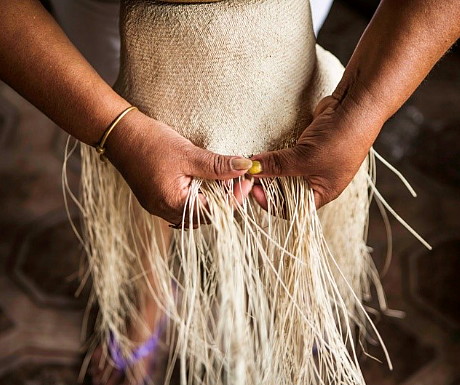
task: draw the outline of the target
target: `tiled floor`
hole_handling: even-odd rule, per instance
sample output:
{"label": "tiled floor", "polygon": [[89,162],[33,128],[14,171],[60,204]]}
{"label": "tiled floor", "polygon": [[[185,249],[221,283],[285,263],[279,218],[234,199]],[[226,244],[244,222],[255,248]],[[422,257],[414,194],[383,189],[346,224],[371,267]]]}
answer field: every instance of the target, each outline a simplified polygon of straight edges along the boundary
{"label": "tiled floor", "polygon": [[[392,357],[395,370],[389,371],[386,365],[363,356],[362,363],[368,383],[374,385],[460,385],[460,302],[458,273],[460,264],[460,54],[449,53],[400,112],[386,125],[375,147],[404,173],[420,195],[414,200],[396,177],[383,166],[379,167],[379,188],[390,204],[419,232],[434,246],[430,253],[400,225],[392,219],[394,252],[392,264],[383,281],[390,308],[404,311],[407,315],[401,319],[381,315],[378,325]],[[62,196],[60,177],[65,137],[52,123],[5,85],[0,85],[0,385],[68,385],[76,383],[82,356],[80,333],[88,287],[84,287],[82,296],[75,298],[81,259],[81,251],[68,223]],[[365,18],[337,1],[318,40],[344,62],[348,59],[356,42],[365,26]],[[382,267],[386,246],[386,235],[377,208],[373,207],[369,241],[378,264]],[[382,350],[368,342],[368,352],[382,360]],[[70,169],[72,185],[77,181],[78,167],[72,162]]]}

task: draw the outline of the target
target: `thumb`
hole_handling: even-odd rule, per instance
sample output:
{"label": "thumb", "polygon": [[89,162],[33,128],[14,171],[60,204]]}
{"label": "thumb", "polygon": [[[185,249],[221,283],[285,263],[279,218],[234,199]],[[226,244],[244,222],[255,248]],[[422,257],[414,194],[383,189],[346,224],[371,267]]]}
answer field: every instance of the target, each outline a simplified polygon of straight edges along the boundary
{"label": "thumb", "polygon": [[198,178],[219,180],[232,179],[244,175],[252,166],[252,161],[243,157],[222,155],[197,147],[196,146],[190,154],[189,163],[189,176],[200,177]]}
{"label": "thumb", "polygon": [[313,117],[314,119],[326,111],[327,109],[336,110],[337,107],[339,103],[339,100],[335,97],[331,95],[329,95],[320,100],[315,109],[313,113]]}
{"label": "thumb", "polygon": [[303,150],[303,147],[297,145],[297,146],[291,148],[275,151],[266,152],[254,156],[250,159],[255,163],[249,171],[250,174],[260,177],[281,176],[302,176],[306,173],[302,171],[302,164],[305,163],[306,155]]}

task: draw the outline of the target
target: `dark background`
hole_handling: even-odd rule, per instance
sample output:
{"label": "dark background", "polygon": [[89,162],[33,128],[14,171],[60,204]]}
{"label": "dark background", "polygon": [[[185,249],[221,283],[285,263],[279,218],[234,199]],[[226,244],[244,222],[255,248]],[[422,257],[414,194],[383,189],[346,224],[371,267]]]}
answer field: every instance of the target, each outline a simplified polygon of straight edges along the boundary
{"label": "dark background", "polygon": [[[458,48],[448,53],[405,105],[385,126],[375,145],[376,149],[405,175],[418,192],[418,198],[412,198],[397,177],[380,164],[378,170],[378,186],[383,195],[398,213],[432,244],[434,250],[429,252],[399,224],[392,219],[394,250],[391,266],[383,280],[390,308],[405,312],[405,319],[380,315],[376,321],[392,357],[394,369],[391,373],[386,365],[363,356],[362,365],[368,385],[460,385],[460,379],[460,132],[460,56]],[[65,137],[55,125],[5,85],[0,84],[0,385],[62,385],[75,384],[83,356],[80,341],[80,332],[88,287],[83,288],[83,295],[75,298],[82,253],[69,225],[64,208],[60,177]],[[378,1],[360,0],[336,1],[319,37],[319,43],[332,52],[345,64],[349,58]],[[383,267],[387,244],[383,221],[374,204],[372,210],[369,242],[378,267]],[[72,161],[69,167],[72,184],[78,180],[78,162]],[[367,347],[369,353],[382,360],[382,350],[369,343]]]}

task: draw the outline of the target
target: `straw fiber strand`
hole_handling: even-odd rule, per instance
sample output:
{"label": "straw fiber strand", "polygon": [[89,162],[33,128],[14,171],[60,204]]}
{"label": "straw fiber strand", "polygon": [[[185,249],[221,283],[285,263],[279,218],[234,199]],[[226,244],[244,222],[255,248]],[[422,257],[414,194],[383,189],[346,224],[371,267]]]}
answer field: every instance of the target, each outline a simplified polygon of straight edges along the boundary
{"label": "straw fiber strand", "polygon": [[[196,208],[210,223],[193,230],[166,231],[159,218],[150,215],[141,208],[126,183],[111,165],[99,162],[94,149],[82,145],[82,215],[85,228],[84,239],[100,310],[97,330],[102,341],[108,341],[112,334],[127,358],[136,345],[129,333],[134,324],[146,328],[140,309],[144,301],[154,301],[168,321],[164,339],[170,350],[164,383],[168,383],[174,366],[178,364],[181,385],[314,385],[319,384],[364,385],[357,359],[357,328],[362,332],[373,327],[361,304],[377,274],[365,243],[368,212],[374,174],[374,159],[370,154],[354,179],[340,197],[317,212],[312,192],[304,178],[264,178],[263,186],[271,206],[267,214],[250,198],[241,206],[236,205],[232,193],[233,180],[228,185],[217,181],[193,180],[185,208]],[[312,119],[312,111],[320,99],[332,93],[344,70],[335,57],[315,44],[308,1],[302,0],[228,0],[207,4],[169,4],[152,1],[126,0],[121,3],[122,67],[116,87],[120,94],[145,113],[172,126],[195,144],[223,154],[247,155],[291,146]],[[198,192],[202,192],[209,202],[208,210],[201,206]]]}

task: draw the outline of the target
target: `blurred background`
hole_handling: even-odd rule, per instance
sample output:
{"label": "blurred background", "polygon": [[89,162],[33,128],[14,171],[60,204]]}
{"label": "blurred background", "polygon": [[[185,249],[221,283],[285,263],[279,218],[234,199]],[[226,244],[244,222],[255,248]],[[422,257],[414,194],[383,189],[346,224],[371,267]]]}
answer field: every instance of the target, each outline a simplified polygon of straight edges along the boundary
{"label": "blurred background", "polygon": [[[443,59],[405,105],[385,126],[374,147],[403,173],[418,193],[418,198],[412,198],[399,179],[382,164],[378,164],[378,187],[391,206],[433,246],[431,253],[391,217],[394,246],[392,264],[383,279],[389,307],[406,313],[404,319],[382,315],[374,317],[392,358],[394,370],[390,371],[385,363],[381,349],[369,343],[366,350],[383,363],[363,355],[362,365],[368,385],[460,385],[460,51],[454,48]],[[76,384],[83,357],[81,330],[89,284],[79,289],[78,277],[82,267],[82,252],[69,224],[65,210],[61,184],[61,171],[66,136],[48,119],[4,84],[0,85],[0,385],[65,385]],[[319,43],[333,52],[345,65],[379,1],[361,0],[336,0],[319,36]],[[372,208],[369,241],[377,265],[383,270],[387,248],[386,232],[381,216],[375,204]],[[70,162],[68,169],[71,185],[77,189],[79,167],[76,159]]]}

